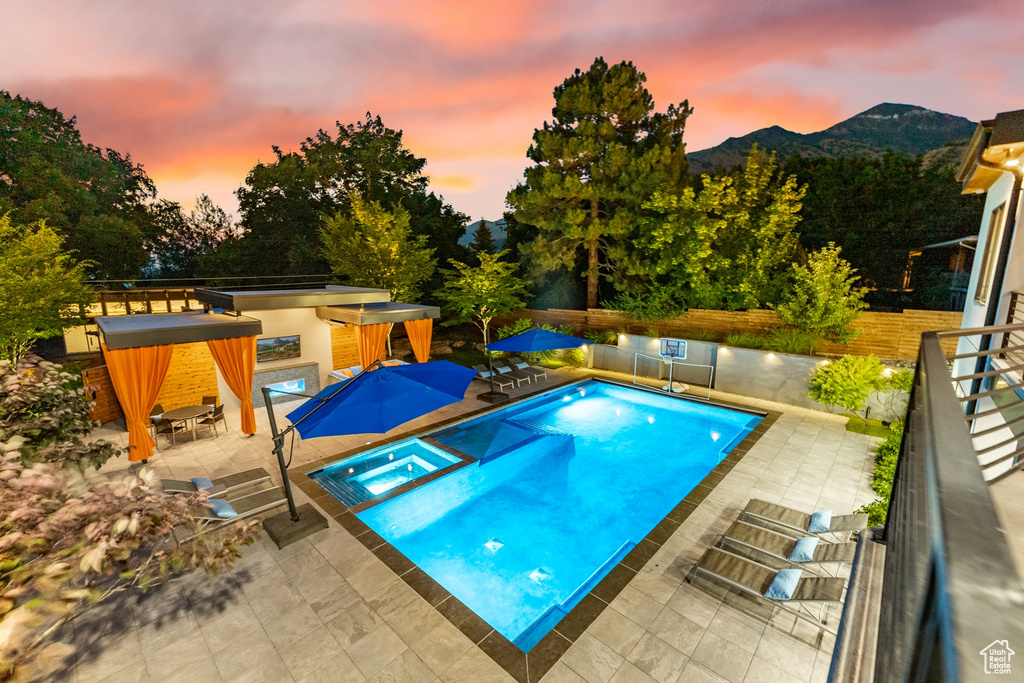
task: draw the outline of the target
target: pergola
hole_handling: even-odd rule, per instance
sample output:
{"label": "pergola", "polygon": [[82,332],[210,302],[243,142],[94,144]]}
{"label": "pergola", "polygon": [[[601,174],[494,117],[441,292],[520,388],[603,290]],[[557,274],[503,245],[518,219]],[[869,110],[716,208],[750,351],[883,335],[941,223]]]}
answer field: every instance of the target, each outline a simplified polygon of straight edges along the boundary
{"label": "pergola", "polygon": [[241,401],[241,430],[247,434],[255,433],[256,425],[251,395],[256,355],[256,337],[262,333],[262,323],[257,319],[207,311],[161,314],[136,314],[128,316],[102,316],[95,318],[101,337],[101,346],[115,392],[124,413],[129,434],[129,460],[146,461],[152,455],[154,443],[146,424],[166,375],[175,344],[206,342],[217,366],[231,390]]}

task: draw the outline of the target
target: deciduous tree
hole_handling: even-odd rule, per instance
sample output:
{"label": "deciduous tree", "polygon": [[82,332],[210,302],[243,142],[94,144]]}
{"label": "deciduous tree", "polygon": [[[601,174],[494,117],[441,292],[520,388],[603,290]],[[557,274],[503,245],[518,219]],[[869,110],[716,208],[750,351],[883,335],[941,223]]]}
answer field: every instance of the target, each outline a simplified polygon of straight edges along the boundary
{"label": "deciduous tree", "polygon": [[[0,377],[6,393],[1,403],[4,414],[0,462],[0,680],[12,679],[24,667],[60,650],[50,640],[61,626],[99,602],[119,592],[145,588],[196,567],[215,572],[234,563],[244,545],[252,542],[255,528],[243,522],[215,532],[202,529],[200,519],[206,514],[205,495],[169,496],[161,490],[157,474],[146,469],[105,478],[68,464],[96,463],[112,453],[92,453],[80,437],[88,421],[89,403],[54,386],[67,379],[56,367],[33,360],[17,368],[0,361]],[[175,543],[171,532],[178,527],[191,540]]]}
{"label": "deciduous tree", "polygon": [[37,340],[61,335],[69,328],[84,322],[84,309],[94,298],[93,290],[84,283],[86,263],[76,261],[64,250],[62,237],[42,222],[35,225],[12,226],[9,215],[0,216],[0,357],[16,361],[26,354]]}
{"label": "deciduous tree", "polygon": [[422,283],[430,277],[436,268],[432,249],[428,247],[424,235],[411,235],[409,213],[400,206],[390,212],[375,201],[364,201],[357,195],[352,195],[350,212],[325,216],[321,233],[324,254],[334,273],[344,277],[347,284],[388,289],[394,301],[415,301],[420,297]]}
{"label": "deciduous tree", "polygon": [[515,210],[517,222],[537,227],[538,237],[523,249],[538,272],[576,268],[579,256],[584,259],[588,307],[597,307],[599,275],[613,275],[618,254],[628,248],[627,240],[642,211],[641,207],[656,189],[676,188],[684,179],[686,164],[682,135],[690,109],[687,102],[670,105],[664,113],[654,113],[654,100],[644,85],[647,77],[627,61],[610,67],[601,57],[585,72],[578,70],[554,90],[553,120],[535,131],[527,156],[535,164],[525,171],[525,181],[507,195],[507,203]]}
{"label": "deciduous tree", "polygon": [[494,254],[479,253],[480,265],[474,266],[454,261],[454,271],[446,272],[446,284],[437,294],[447,305],[448,312],[453,316],[446,324],[453,324],[472,321],[481,329],[484,345],[489,344],[489,323],[496,316],[510,313],[515,309],[524,306],[527,297],[526,282],[516,275],[519,265],[501,260],[505,251]]}
{"label": "deciduous tree", "polygon": [[663,313],[692,307],[730,310],[758,308],[781,300],[786,290],[785,275],[798,250],[798,237],[793,228],[797,225],[804,191],[792,176],[781,177],[774,157],[754,147],[743,169],[717,176],[703,174],[700,187],[688,187],[679,192],[658,191],[646,205],[656,215],[646,219],[633,243],[637,250],[623,259],[623,268],[630,278],[623,287],[636,301],[637,309],[652,308]]}
{"label": "deciduous tree", "polygon": [[148,203],[156,197],[156,188],[141,166],[133,162],[130,156],[83,142],[75,117],[65,118],[61,112],[42,103],[0,91],[0,214],[10,212],[14,223],[29,224],[44,220],[65,238],[65,248],[90,264],[88,273],[95,278],[129,279],[138,277],[149,260],[144,244],[156,234]]}
{"label": "deciduous tree", "polygon": [[328,264],[321,250],[320,232],[322,216],[348,212],[355,193],[368,202],[376,202],[389,211],[401,206],[409,213],[411,233],[426,236],[430,242],[434,233],[447,233],[464,228],[463,216],[446,205],[441,198],[426,193],[427,177],[422,174],[426,159],[416,156],[404,146],[402,131],[387,128],[380,118],[367,114],[365,120],[346,125],[337,122],[337,135],[321,130],[301,143],[299,150],[286,153],[274,145],[275,160],[270,163],[259,163],[250,172],[238,192],[243,238],[226,242],[212,260],[222,269],[241,275],[306,275],[326,272]]}
{"label": "deciduous tree", "polygon": [[841,249],[830,242],[826,247],[810,254],[806,265],[794,265],[792,272],[793,286],[786,298],[774,307],[780,318],[793,327],[831,341],[847,343],[859,334],[859,330],[851,327],[867,307],[863,300],[868,289],[855,286],[858,280],[854,270],[846,260],[841,257]]}
{"label": "deciduous tree", "polygon": [[202,258],[213,251],[218,245],[228,239],[238,237],[238,230],[231,217],[206,194],[202,194],[197,199],[193,209],[187,214],[178,203],[165,200],[157,203],[153,210],[156,223],[163,230],[148,246],[153,259],[151,267],[155,275],[163,279],[192,278],[198,275]]}

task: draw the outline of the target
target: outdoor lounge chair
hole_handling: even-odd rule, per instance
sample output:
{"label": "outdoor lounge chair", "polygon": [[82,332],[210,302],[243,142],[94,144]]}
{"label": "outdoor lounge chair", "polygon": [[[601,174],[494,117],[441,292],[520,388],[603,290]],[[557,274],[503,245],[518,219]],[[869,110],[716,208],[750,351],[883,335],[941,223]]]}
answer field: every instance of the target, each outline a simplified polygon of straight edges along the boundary
{"label": "outdoor lounge chair", "polygon": [[517,386],[521,386],[524,381],[532,384],[533,377],[531,374],[515,369],[500,362],[495,361],[492,364],[496,372],[505,377],[512,379],[517,382]]}
{"label": "outdoor lounge chair", "polygon": [[828,534],[838,535],[847,532],[861,531],[867,528],[868,514],[856,514],[832,516],[826,529],[821,531],[809,531],[813,515],[790,508],[756,499],[751,499],[740,515],[764,524],[771,525],[783,530],[783,533],[802,535],[813,534],[817,535]]}
{"label": "outdoor lounge chair", "polygon": [[[746,553],[752,551],[755,559],[759,553],[771,558],[785,566],[797,567],[810,564],[845,564],[853,562],[856,552],[856,542],[834,543],[818,542],[808,559],[793,555],[799,540],[762,527],[758,527],[736,520],[721,539],[718,546],[725,548],[730,547],[742,549]],[[813,536],[803,538],[818,538]]]}
{"label": "outdoor lounge chair", "polygon": [[518,357],[510,357],[508,360],[516,369],[523,372],[532,374],[534,380],[542,378],[547,379],[546,371],[542,368],[530,365],[525,361]]}
{"label": "outdoor lounge chair", "polygon": [[[494,373],[493,382],[500,389],[508,388],[509,389],[515,388],[516,384],[513,379],[506,377],[501,377],[498,373]],[[481,364],[473,365],[473,369],[478,371],[477,379],[490,382],[492,374],[488,368]]]}
{"label": "outdoor lounge chair", "polygon": [[699,575],[727,585],[743,595],[776,607],[834,634],[836,630],[825,624],[819,614],[814,614],[809,603],[816,603],[820,607],[843,602],[846,583],[844,579],[831,577],[800,576],[788,599],[768,598],[766,594],[780,572],[774,569],[718,548],[709,548],[696,566],[690,580]]}
{"label": "outdoor lounge chair", "polygon": [[[209,495],[221,496],[246,487],[270,481],[270,475],[264,468],[255,468],[211,479],[214,489],[207,489]],[[177,493],[192,494],[199,490],[196,484],[191,481],[182,481],[162,478],[161,482],[164,492],[173,494]],[[210,492],[216,489],[215,493]]]}
{"label": "outdoor lounge chair", "polygon": [[[236,514],[232,517],[221,517],[216,514],[213,509],[206,509],[205,514],[200,517],[201,521],[200,532],[216,529],[270,510],[287,503],[283,487],[275,487],[235,498],[229,501],[220,500],[220,504],[227,503]],[[179,543],[185,542],[195,537],[197,533],[189,533],[180,528],[175,531],[175,540]]]}

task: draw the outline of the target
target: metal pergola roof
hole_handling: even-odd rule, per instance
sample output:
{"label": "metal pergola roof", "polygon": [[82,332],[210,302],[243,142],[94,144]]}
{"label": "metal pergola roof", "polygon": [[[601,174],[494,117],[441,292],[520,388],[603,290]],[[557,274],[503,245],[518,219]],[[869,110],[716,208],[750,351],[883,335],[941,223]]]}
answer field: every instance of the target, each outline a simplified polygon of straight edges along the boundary
{"label": "metal pergola roof", "polygon": [[216,339],[257,336],[262,334],[262,323],[258,320],[243,316],[198,311],[194,312],[101,316],[94,318],[103,341],[110,350],[139,347],[200,342]]}
{"label": "metal pergola roof", "polygon": [[364,325],[384,323],[394,323],[440,317],[440,308],[432,306],[398,302],[383,302],[358,305],[317,306],[317,317],[330,322]]}
{"label": "metal pergola roof", "polygon": [[390,298],[390,290],[371,288],[328,285],[322,288],[224,291],[201,288],[194,289],[194,296],[200,302],[212,307],[234,312],[283,309],[388,302]]}

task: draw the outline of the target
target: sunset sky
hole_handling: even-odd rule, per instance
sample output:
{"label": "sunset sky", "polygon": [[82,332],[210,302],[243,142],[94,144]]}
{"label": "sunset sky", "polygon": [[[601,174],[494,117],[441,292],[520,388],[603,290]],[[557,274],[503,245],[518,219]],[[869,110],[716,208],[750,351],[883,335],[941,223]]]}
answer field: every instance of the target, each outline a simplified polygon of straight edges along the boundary
{"label": "sunset sky", "polygon": [[1024,106],[1024,9],[1019,0],[767,0],[643,2],[336,1],[58,2],[5,0],[2,15],[4,43],[0,60],[0,87],[76,116],[85,141],[132,154],[156,182],[160,196],[190,204],[203,191],[231,211],[238,210],[233,194],[257,160],[272,161],[271,144],[290,150],[318,129],[358,120],[367,110],[380,115],[387,126],[404,130],[407,147],[427,159],[432,188],[474,220],[500,218],[506,193],[521,178],[532,131],[550,117],[553,88],[576,68],[586,69],[599,54],[611,62],[630,60],[645,73],[658,110],[687,98],[695,110],[685,133],[688,149],[697,150],[774,123],[799,132],[816,131],[883,101],[915,104],[977,120]]}

